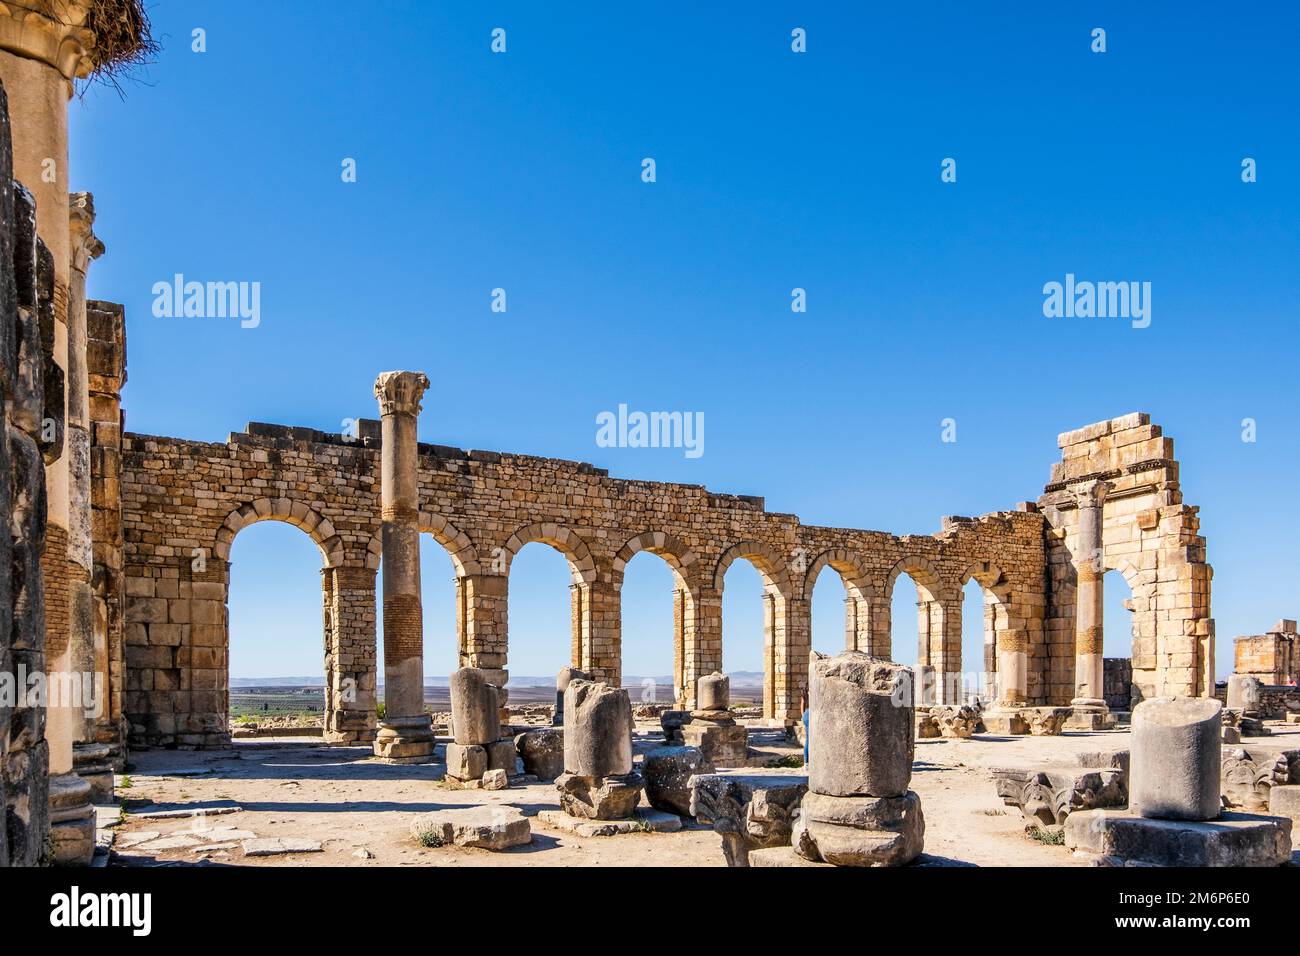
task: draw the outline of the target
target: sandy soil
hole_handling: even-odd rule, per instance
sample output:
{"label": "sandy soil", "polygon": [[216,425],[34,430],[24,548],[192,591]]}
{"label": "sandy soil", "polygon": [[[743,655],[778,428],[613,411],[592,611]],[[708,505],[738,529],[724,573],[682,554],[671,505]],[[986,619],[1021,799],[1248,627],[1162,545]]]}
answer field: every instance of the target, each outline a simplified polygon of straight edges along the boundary
{"label": "sandy soil", "polygon": [[[132,753],[130,771],[117,792],[126,810],[114,833],[113,865],[237,864],[267,866],[437,866],[586,865],[723,866],[719,836],[692,823],[679,833],[582,838],[533,823],[533,845],[497,853],[454,847],[423,849],[408,836],[408,826],[416,814],[442,808],[490,804],[513,805],[530,815],[558,806],[553,784],[543,783],[496,792],[444,789],[442,765],[392,766],[377,763],[363,748],[328,748],[309,742],[260,740],[212,752],[157,751]],[[1052,738],[978,736],[970,740],[918,740],[912,787],[921,795],[926,824],[926,862],[935,865],[1082,866],[1064,847],[1041,844],[1025,837],[1022,817],[996,797],[989,770],[998,766],[1073,764],[1078,751],[1127,748],[1127,731],[1074,733]],[[322,844],[323,852],[246,858],[240,843],[251,836],[308,839]],[[776,731],[755,728],[751,733],[751,764],[802,751]],[[1274,726],[1274,736],[1247,743],[1279,750],[1300,747],[1300,727]],[[166,819],[146,818],[138,814],[167,809],[214,809],[239,806],[235,813]],[[636,752],[652,750],[661,738],[656,725],[639,725]],[[180,835],[188,846],[150,850],[149,833],[162,839]]]}

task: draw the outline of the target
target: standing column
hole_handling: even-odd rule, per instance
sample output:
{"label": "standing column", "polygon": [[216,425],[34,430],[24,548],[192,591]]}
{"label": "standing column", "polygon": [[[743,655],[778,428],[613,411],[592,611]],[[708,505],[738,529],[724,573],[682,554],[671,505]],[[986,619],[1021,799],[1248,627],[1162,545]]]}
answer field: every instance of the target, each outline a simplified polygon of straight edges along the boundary
{"label": "standing column", "polygon": [[93,564],[91,485],[91,449],[87,355],[87,333],[86,274],[91,261],[103,254],[105,246],[93,233],[94,216],[93,196],[83,192],[69,196],[71,267],[68,312],[67,400],[65,446],[69,463],[68,514],[69,598],[71,670],[83,683],[89,683],[94,704],[81,711],[73,728],[75,771],[92,786],[92,797],[96,803],[110,802],[113,795],[113,771],[110,748],[97,740],[99,723],[107,709],[108,671],[97,666],[96,639],[96,605],[92,586]]}
{"label": "standing column", "polygon": [[423,701],[423,637],[420,580],[417,459],[417,420],[422,396],[430,382],[421,372],[393,371],[380,374],[374,387],[382,418],[381,473],[381,537],[382,541],[385,711],[374,745],[374,754],[391,762],[421,763],[433,760],[434,734]]}
{"label": "standing column", "polygon": [[1103,581],[1104,569],[1102,530],[1104,498],[1110,487],[1103,481],[1089,481],[1075,490],[1078,496],[1078,531],[1075,555],[1076,577],[1075,640],[1075,698],[1070,702],[1074,712],[1066,725],[1072,729],[1101,729],[1108,724],[1108,709],[1103,696],[1103,633],[1104,599]]}

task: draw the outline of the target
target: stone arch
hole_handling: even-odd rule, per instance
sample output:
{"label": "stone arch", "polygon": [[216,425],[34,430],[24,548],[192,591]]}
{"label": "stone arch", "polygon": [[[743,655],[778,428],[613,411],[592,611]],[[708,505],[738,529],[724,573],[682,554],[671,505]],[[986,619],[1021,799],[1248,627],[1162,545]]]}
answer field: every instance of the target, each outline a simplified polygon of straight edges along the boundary
{"label": "stone arch", "polygon": [[229,561],[230,548],[238,531],[251,524],[267,520],[278,520],[298,527],[307,533],[320,550],[324,568],[338,567],[344,564],[344,544],[330,521],[304,503],[281,497],[275,498],[257,498],[231,512],[217,530],[212,550],[213,555],[223,561]]}
{"label": "stone arch", "polygon": [[543,522],[529,525],[514,532],[505,543],[499,556],[503,562],[503,574],[508,575],[513,558],[526,544],[537,542],[545,543],[560,551],[568,560],[575,584],[590,584],[596,581],[597,569],[595,560],[587,544],[577,532],[555,523]]}
{"label": "stone arch", "polygon": [[900,574],[907,573],[917,588],[917,679],[915,683],[918,704],[955,703],[960,695],[961,619],[961,588],[947,583],[934,562],[920,555],[906,555],[894,564],[888,575],[885,590],[885,612],[879,616],[888,620],[892,653],[892,602],[894,585]]}
{"label": "stone arch", "polygon": [[879,598],[876,590],[870,582],[870,573],[860,554],[849,549],[835,548],[820,553],[810,564],[802,582],[803,593],[810,606],[816,581],[823,570],[829,566],[837,572],[846,590],[845,613],[845,650],[858,650],[878,657],[872,620],[879,612]]}
{"label": "stone arch", "polygon": [[627,541],[612,559],[610,576],[612,586],[618,598],[620,643],[621,639],[621,591],[626,565],[642,550],[660,557],[672,570],[677,585],[674,597],[673,632],[674,668],[673,673],[674,697],[683,707],[687,697],[688,670],[687,662],[696,656],[699,639],[699,614],[697,604],[698,570],[702,563],[686,544],[672,535],[662,532],[644,532]]}
{"label": "stone arch", "polygon": [[[998,686],[1000,651],[1007,649],[1019,649],[1023,643],[1023,623],[1014,612],[1012,601],[1012,584],[1000,567],[990,561],[976,561],[968,565],[957,581],[962,591],[963,611],[965,598],[964,589],[969,582],[974,581],[979,585],[983,598],[984,614],[983,637],[983,678],[978,691],[987,698],[1001,700],[1008,698]],[[959,669],[964,669],[966,665],[959,656]]]}
{"label": "stone arch", "polygon": [[727,570],[737,558],[743,558],[751,562],[757,568],[764,579],[766,588],[770,590],[774,589],[787,599],[793,596],[792,584],[787,570],[785,557],[773,547],[758,541],[751,540],[741,542],[728,548],[719,559],[713,576],[713,586],[720,593],[723,589],[723,582]]}

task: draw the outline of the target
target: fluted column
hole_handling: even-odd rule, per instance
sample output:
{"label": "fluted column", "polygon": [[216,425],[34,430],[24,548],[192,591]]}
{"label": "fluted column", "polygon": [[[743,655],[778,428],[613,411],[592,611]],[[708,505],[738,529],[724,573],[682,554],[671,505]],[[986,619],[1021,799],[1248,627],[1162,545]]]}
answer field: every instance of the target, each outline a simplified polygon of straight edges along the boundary
{"label": "fluted column", "polygon": [[381,467],[381,539],[382,543],[385,710],[374,744],[374,755],[394,762],[413,763],[432,761],[435,740],[423,700],[423,635],[420,580],[417,418],[421,408],[420,401],[430,382],[421,372],[393,371],[380,374],[373,388],[380,407],[382,426]]}
{"label": "fluted column", "polygon": [[1069,726],[1098,729],[1105,724],[1108,711],[1104,698],[1103,627],[1104,609],[1103,504],[1109,485],[1102,481],[1089,481],[1076,489],[1077,499],[1078,529],[1075,556],[1076,581],[1075,634],[1075,697],[1070,703],[1074,711]]}

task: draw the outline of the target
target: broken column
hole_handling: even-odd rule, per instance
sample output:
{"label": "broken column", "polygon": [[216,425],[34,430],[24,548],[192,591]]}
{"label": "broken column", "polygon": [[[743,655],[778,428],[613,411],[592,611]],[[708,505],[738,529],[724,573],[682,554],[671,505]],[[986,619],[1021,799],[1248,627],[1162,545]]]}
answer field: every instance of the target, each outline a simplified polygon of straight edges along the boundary
{"label": "broken column", "polygon": [[423,689],[423,635],[420,584],[417,416],[421,409],[421,397],[430,384],[423,372],[392,371],[379,374],[374,387],[382,417],[381,480],[381,542],[382,546],[385,710],[374,744],[374,755],[393,762],[413,763],[430,762],[434,752],[434,737],[429,715],[425,712]]}
{"label": "broken column", "polygon": [[452,673],[449,681],[451,701],[453,742],[446,747],[447,782],[466,788],[502,789],[509,775],[515,773],[517,754],[515,742],[510,736],[503,739],[500,718],[500,688],[488,681],[487,676],[481,669],[462,668]]}
{"label": "broken column", "polygon": [[639,802],[643,784],[641,775],[633,771],[632,746],[633,720],[630,699],[626,690],[600,682],[576,679],[568,685],[565,695],[564,773],[556,781],[562,809],[570,816],[596,820],[617,820],[631,817]]}
{"label": "broken column", "polygon": [[1263,723],[1260,709],[1262,682],[1257,676],[1243,674],[1233,674],[1228,677],[1226,696],[1226,709],[1232,712],[1231,724],[1238,729],[1240,736],[1258,736],[1267,735],[1268,731]]}
{"label": "broken column", "polygon": [[729,678],[717,671],[698,679],[696,688],[697,708],[690,713],[691,721],[680,728],[685,745],[697,748],[708,762],[718,768],[744,767],[747,762],[747,728],[736,723],[729,709]]}
{"label": "broken column", "polygon": [[575,679],[591,680],[591,676],[585,672],[571,666],[566,666],[558,672],[556,684],[556,702],[552,725],[558,727],[562,727],[564,723],[564,701],[565,693],[570,683]]}
{"label": "broken column", "polygon": [[924,825],[919,795],[909,789],[913,756],[913,674],[908,667],[870,657],[860,652],[847,652],[837,657],[816,656],[811,666],[809,780],[794,838],[794,852],[803,859],[845,866],[900,866],[916,858],[923,849]]}
{"label": "broken column", "polygon": [[1071,813],[1065,822],[1066,845],[1077,852],[1093,855],[1109,862],[1172,866],[1277,866],[1291,859],[1291,819],[1221,811],[1220,782],[1222,748],[1220,703],[1212,698],[1166,697],[1146,699],[1133,710],[1128,811],[1091,810]]}
{"label": "broken column", "polygon": [[1109,485],[1102,481],[1088,481],[1078,488],[1078,536],[1076,544],[1075,565],[1077,585],[1075,615],[1075,696],[1071,703],[1073,711],[1066,725],[1072,729],[1101,730],[1112,725],[1104,695],[1103,624],[1104,615],[1103,504]]}

